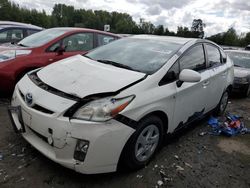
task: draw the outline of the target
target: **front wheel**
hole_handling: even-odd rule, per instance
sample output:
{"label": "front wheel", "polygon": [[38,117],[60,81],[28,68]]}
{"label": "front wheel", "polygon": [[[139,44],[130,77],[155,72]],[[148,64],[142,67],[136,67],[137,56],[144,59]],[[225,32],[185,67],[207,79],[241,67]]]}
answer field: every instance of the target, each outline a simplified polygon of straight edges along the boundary
{"label": "front wheel", "polygon": [[161,119],[156,116],[150,116],[146,118],[139,122],[139,126],[135,132],[128,141],[125,147],[125,149],[123,153],[123,161],[128,168],[133,169],[139,169],[145,166],[150,160],[159,148],[162,142],[163,132],[163,124],[161,120]]}
{"label": "front wheel", "polygon": [[224,114],[225,111],[227,106],[229,97],[229,93],[227,89],[223,94],[218,105],[217,106],[215,110],[215,115],[220,115]]}

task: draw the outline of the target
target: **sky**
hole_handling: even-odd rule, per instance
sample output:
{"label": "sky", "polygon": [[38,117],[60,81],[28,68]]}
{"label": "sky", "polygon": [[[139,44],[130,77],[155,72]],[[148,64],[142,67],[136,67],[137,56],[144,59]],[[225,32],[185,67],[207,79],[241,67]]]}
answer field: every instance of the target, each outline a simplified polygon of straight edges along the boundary
{"label": "sky", "polygon": [[205,35],[208,36],[226,31],[231,27],[235,28],[238,34],[248,32],[250,32],[250,0],[11,0],[17,3],[21,6],[31,9],[45,10],[49,14],[51,14],[54,4],[61,3],[74,6],[77,10],[81,8],[97,10],[116,11],[130,14],[137,23],[138,23],[141,17],[146,21],[149,21],[156,25],[163,25],[172,31],[176,31],[178,26],[185,26],[190,28],[193,19],[202,19],[206,25],[205,29]]}

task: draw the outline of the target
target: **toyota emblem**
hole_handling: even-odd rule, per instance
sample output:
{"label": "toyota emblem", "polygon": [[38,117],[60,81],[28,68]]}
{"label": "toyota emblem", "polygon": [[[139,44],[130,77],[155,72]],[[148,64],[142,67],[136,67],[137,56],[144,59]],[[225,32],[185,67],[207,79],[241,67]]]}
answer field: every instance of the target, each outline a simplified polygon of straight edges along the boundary
{"label": "toyota emblem", "polygon": [[31,106],[33,102],[33,97],[31,93],[27,93],[25,96],[25,101],[28,106]]}

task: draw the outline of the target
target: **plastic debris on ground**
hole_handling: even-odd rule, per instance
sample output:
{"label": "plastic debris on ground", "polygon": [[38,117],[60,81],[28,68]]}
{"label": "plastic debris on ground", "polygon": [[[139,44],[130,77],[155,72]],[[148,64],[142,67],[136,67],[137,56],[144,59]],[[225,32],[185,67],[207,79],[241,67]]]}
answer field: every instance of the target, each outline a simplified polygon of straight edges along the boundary
{"label": "plastic debris on ground", "polygon": [[163,181],[160,180],[156,183],[160,186],[164,185],[163,184]]}
{"label": "plastic debris on ground", "polygon": [[243,134],[250,133],[250,129],[245,127],[243,120],[243,118],[237,115],[229,114],[229,113],[225,115],[226,116],[215,118],[216,117],[211,117],[208,121],[208,125],[212,128],[212,132],[211,130],[210,134],[215,135],[220,135],[233,136],[239,134]]}

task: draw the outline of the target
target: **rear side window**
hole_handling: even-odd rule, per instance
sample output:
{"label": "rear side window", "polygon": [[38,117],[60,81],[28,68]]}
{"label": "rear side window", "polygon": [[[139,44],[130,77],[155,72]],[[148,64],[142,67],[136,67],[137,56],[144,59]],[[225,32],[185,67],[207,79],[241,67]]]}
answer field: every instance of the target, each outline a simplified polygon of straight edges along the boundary
{"label": "rear side window", "polygon": [[219,49],[217,47],[207,44],[206,43],[206,47],[208,60],[209,67],[215,67],[221,65],[221,57]]}
{"label": "rear side window", "polygon": [[206,69],[206,65],[204,53],[203,47],[201,44],[193,47],[189,50],[185,54],[179,61],[180,65],[180,70],[187,69],[195,70],[196,71],[200,71]]}
{"label": "rear side window", "polygon": [[111,36],[101,34],[97,34],[97,38],[98,42],[97,40],[97,45],[100,46],[105,45],[115,40],[115,38]]}

